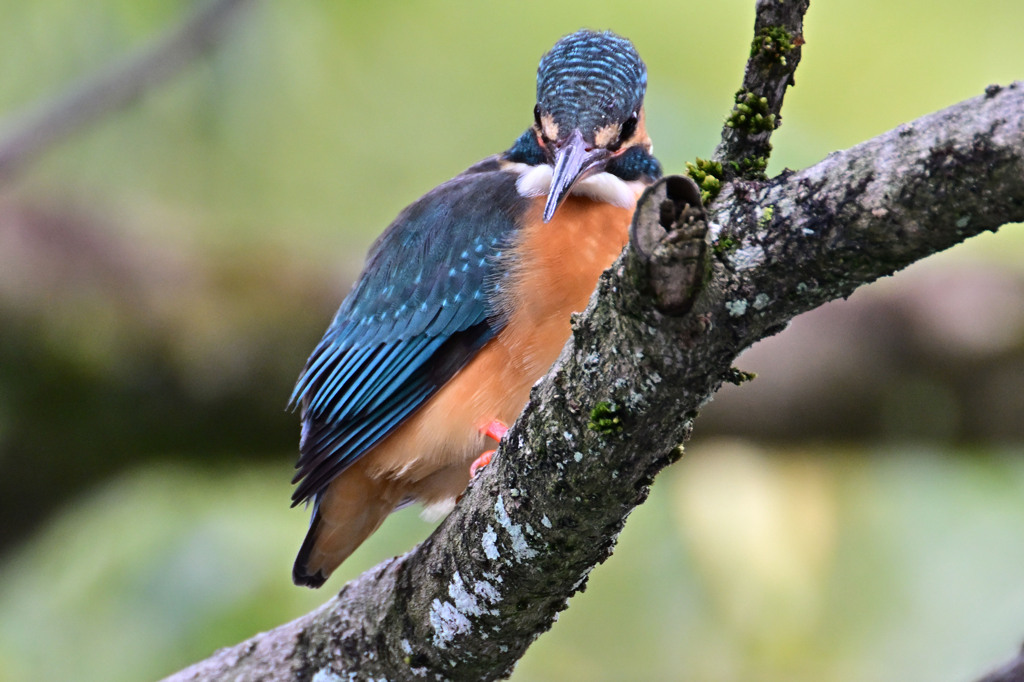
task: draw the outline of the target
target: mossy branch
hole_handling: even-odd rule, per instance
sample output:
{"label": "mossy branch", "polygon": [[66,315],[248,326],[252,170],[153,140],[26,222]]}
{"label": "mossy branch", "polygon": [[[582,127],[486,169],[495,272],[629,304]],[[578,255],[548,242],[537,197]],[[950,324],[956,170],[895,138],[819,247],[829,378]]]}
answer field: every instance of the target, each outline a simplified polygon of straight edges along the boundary
{"label": "mossy branch", "polygon": [[757,0],[754,34],[741,88],[737,92],[733,108],[726,119],[720,142],[712,159],[723,167],[722,181],[726,181],[736,178],[762,180],[772,148],[770,142],[771,134],[781,123],[781,112],[786,88],[794,83],[794,74],[801,58],[803,38],[803,18],[809,6],[809,0]]}

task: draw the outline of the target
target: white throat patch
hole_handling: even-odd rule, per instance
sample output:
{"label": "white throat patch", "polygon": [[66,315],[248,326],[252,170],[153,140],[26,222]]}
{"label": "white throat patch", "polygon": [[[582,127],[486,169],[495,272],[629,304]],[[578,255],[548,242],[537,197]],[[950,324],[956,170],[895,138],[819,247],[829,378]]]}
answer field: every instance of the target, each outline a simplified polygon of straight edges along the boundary
{"label": "white throat patch", "polygon": [[[582,196],[618,207],[629,209],[635,208],[636,199],[646,186],[642,182],[636,181],[626,181],[605,171],[579,181],[571,190],[572,195]],[[511,168],[520,174],[516,184],[518,192],[522,197],[539,197],[548,195],[552,178],[553,168],[546,164],[535,166],[516,163]]]}

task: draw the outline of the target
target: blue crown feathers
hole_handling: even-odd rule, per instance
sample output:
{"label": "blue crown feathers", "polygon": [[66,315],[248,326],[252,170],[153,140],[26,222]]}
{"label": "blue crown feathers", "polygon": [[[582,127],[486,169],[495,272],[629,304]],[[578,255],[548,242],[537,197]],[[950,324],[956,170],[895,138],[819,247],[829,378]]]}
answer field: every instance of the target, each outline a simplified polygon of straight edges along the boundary
{"label": "blue crown feathers", "polygon": [[542,112],[551,115],[561,130],[570,131],[577,127],[587,138],[595,130],[608,124],[625,120],[641,105],[645,93],[647,78],[646,67],[630,40],[609,31],[601,32],[583,29],[562,38],[542,58],[538,67],[537,102]]}

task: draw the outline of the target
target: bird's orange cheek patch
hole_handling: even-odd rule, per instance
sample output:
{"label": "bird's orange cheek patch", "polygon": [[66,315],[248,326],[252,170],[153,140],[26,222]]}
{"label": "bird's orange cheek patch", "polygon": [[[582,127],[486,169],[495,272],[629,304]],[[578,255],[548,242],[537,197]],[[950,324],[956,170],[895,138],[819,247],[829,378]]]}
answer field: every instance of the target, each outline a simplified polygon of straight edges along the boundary
{"label": "bird's orange cheek patch", "polygon": [[619,126],[615,124],[610,124],[599,129],[595,135],[595,144],[601,148],[606,148],[616,141],[620,132]]}
{"label": "bird's orange cheek patch", "polygon": [[552,116],[549,114],[545,114],[541,116],[541,125],[544,136],[549,140],[557,140],[558,138],[559,127]]}

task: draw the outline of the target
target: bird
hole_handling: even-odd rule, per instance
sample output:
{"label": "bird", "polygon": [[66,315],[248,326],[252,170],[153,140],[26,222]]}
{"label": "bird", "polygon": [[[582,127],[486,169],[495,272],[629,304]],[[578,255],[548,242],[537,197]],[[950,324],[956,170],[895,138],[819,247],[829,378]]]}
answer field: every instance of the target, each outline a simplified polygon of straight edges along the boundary
{"label": "bird", "polygon": [[362,271],[303,368],[290,401],[301,413],[301,433],[292,502],[312,504],[310,525],[293,567],[294,583],[316,588],[395,510],[417,501],[438,518],[451,510],[471,479],[471,469],[488,460],[491,450],[475,461],[491,440],[499,440],[528,402],[530,387],[546,373],[569,338],[571,313],[584,310],[601,274],[623,250],[638,196],[663,174],[645,126],[646,67],[632,42],[610,31],[583,29],[561,38],[539,61],[533,123],[507,150],[478,163],[409,204],[371,246]]}

